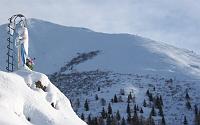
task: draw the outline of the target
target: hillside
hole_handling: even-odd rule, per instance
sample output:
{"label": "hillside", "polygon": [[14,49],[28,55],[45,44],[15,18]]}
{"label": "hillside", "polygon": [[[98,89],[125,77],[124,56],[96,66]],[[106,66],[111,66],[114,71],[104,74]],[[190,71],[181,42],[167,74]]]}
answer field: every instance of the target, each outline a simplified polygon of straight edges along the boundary
{"label": "hillside", "polygon": [[[162,124],[164,118],[167,125],[182,125],[185,117],[189,125],[193,125],[200,116],[199,110],[200,106],[199,80],[200,72],[200,56],[192,51],[175,47],[161,42],[157,42],[149,39],[134,35],[126,34],[108,34],[95,32],[88,29],[75,27],[67,27],[36,19],[29,19],[30,53],[31,57],[35,57],[35,70],[42,72],[48,75],[52,83],[57,87],[71,100],[73,109],[80,117],[90,125],[99,125],[100,123],[108,125],[109,121],[122,124],[124,117],[125,121],[125,125],[135,124],[136,115],[143,122],[147,124],[153,119],[156,125]],[[1,53],[0,68],[3,70],[5,66],[6,40],[6,33],[5,35],[6,24],[0,27],[0,41],[2,41],[0,47]],[[112,112],[108,113],[108,108],[109,104],[112,108]],[[107,115],[102,117],[103,107]],[[156,113],[152,115],[152,110],[155,108]],[[130,108],[129,114],[127,111],[128,104]],[[120,114],[120,119],[117,118],[118,111]],[[131,120],[127,121],[130,116]],[[146,103],[144,106],[144,99]],[[132,97],[130,100],[130,94]]]}
{"label": "hillside", "polygon": [[[0,71],[0,111],[1,109],[0,116],[0,124],[3,125],[33,125],[31,124],[38,125],[63,125],[67,124],[72,125],[87,125],[82,121],[80,120],[74,112],[69,101],[48,79],[44,74],[39,73],[27,70],[28,69],[23,69],[13,73],[8,73]],[[39,80],[45,88],[41,89],[37,83]]]}
{"label": "hillside", "polygon": [[[191,51],[186,50],[177,48],[160,42],[156,42],[148,39],[133,35],[127,34],[109,34],[94,32],[88,29],[63,26],[44,21],[34,19],[30,19],[29,22],[30,50],[30,55],[36,58],[35,63],[35,70],[46,73],[46,74],[50,74],[59,70],[61,66],[65,65],[70,59],[77,55],[77,53],[81,53],[100,50],[102,52],[96,57],[92,60],[85,62],[75,68],[83,71],[87,70],[88,71],[98,69],[103,69],[108,71],[112,71],[120,73],[162,74],[163,75],[172,77],[175,76],[188,76],[193,78],[199,74],[200,61],[200,57]],[[1,40],[0,47],[1,52],[0,55],[1,56],[0,65],[2,70],[5,69],[6,49],[6,25],[2,25],[4,26],[0,26],[0,42]]]}

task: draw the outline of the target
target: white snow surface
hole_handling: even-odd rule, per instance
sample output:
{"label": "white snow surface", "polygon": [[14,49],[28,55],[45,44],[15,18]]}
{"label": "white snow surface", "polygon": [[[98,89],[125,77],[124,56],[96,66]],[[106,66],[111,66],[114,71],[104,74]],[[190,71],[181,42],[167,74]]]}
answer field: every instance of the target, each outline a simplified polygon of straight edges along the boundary
{"label": "white snow surface", "polygon": [[[47,76],[41,73],[31,71],[27,69],[22,69],[16,72],[10,73],[0,71],[0,111],[1,109],[0,116],[0,125],[86,125],[86,123],[79,119],[73,110],[69,101],[49,80]],[[46,91],[41,90],[43,89],[36,88],[35,84],[39,79],[43,85],[47,87]],[[51,106],[52,101],[55,105],[55,108]],[[30,121],[27,121],[29,117]]]}
{"label": "white snow surface", "polygon": [[[194,79],[199,78],[200,72],[200,56],[191,51],[185,49],[181,49],[161,42],[157,42],[152,40],[135,35],[125,34],[109,34],[94,32],[88,29],[83,28],[69,27],[63,26],[40,20],[34,19],[28,19],[29,41],[29,55],[36,58],[35,63],[35,70],[46,74],[50,74],[55,72],[59,70],[61,66],[65,65],[67,61],[68,62],[75,56],[79,53],[94,51],[98,50],[102,51],[98,56],[91,60],[85,62],[77,66],[77,70],[82,71],[87,71],[99,69],[103,70],[116,72],[121,73],[129,73],[152,74],[157,74],[172,77],[179,77],[184,78],[189,77]],[[7,38],[6,31],[6,25],[2,25],[0,28],[1,35],[0,33],[0,68],[5,71],[6,63],[6,54],[7,50],[6,45],[7,45],[6,38]]]}
{"label": "white snow surface", "polygon": [[[82,97],[81,104],[85,102],[86,97],[91,103],[89,112],[84,112],[84,109],[81,107],[77,109],[79,114],[83,112],[87,115],[91,113],[93,115],[99,114],[102,108],[99,102],[94,100],[95,94],[98,94],[100,98],[104,97],[106,100],[110,100],[114,95],[119,93],[120,89],[124,88],[127,94],[131,91],[133,91],[136,97],[137,104],[142,104],[143,99],[146,98],[145,93],[148,88],[152,89],[150,85],[156,86],[156,90],[154,94],[162,95],[165,105],[164,110],[166,117],[170,125],[177,124],[177,125],[182,124],[184,115],[187,114],[187,118],[192,122],[193,116],[193,111],[188,111],[185,107],[185,99],[184,101],[185,90],[188,89],[192,98],[192,105],[196,104],[200,105],[199,96],[199,80],[195,80],[200,78],[200,56],[189,50],[177,48],[173,46],[159,42],[153,41],[149,39],[134,35],[126,34],[109,34],[94,32],[88,29],[62,26],[48,22],[35,19],[30,19],[28,23],[29,25],[29,40],[30,45],[29,52],[30,56],[35,57],[35,70],[49,74],[56,72],[79,53],[86,53],[92,51],[100,50],[102,52],[92,59],[80,64],[74,68],[78,71],[92,71],[98,69],[105,71],[112,71],[116,73],[129,74],[143,74],[139,75],[122,76],[118,75],[112,76],[118,80],[114,85],[102,88],[100,92],[98,92],[91,90],[87,90],[89,94],[87,95],[76,96],[78,99]],[[15,73],[10,73],[0,72],[0,89],[3,88],[0,92],[0,107],[1,112],[0,116],[2,123],[11,122],[6,124],[20,123],[20,125],[27,124],[33,124],[44,125],[44,122],[49,122],[49,124],[56,124],[61,125],[64,123],[70,125],[79,125],[84,124],[73,112],[68,100],[61,94],[55,94],[60,93],[49,81],[45,75],[27,70],[21,70]],[[7,44],[6,25],[2,25],[0,28],[0,69],[4,70],[6,66],[6,46]],[[48,92],[44,92],[41,90],[35,88],[34,83],[39,79],[48,87]],[[126,103],[112,104],[115,113],[116,109],[123,110],[125,116]],[[165,80],[169,78],[174,78],[174,84],[170,85],[166,84]],[[149,115],[150,110],[149,108],[144,108],[145,116]],[[51,102],[55,102],[56,106],[56,109],[51,107]],[[70,91],[77,93],[73,89],[69,87]],[[27,117],[30,117],[31,121],[26,121]],[[9,113],[7,118],[4,112]],[[19,92],[14,92],[19,89]],[[101,83],[97,81],[96,84]],[[127,95],[123,98],[126,99]],[[123,79],[120,81],[117,79]],[[5,97],[1,95],[6,95]]]}

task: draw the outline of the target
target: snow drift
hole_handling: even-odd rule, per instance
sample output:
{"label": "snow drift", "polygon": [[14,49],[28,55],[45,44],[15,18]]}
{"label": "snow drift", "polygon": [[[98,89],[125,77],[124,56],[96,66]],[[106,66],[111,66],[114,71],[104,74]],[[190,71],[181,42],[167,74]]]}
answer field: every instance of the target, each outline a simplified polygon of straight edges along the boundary
{"label": "snow drift", "polygon": [[[78,117],[73,110],[69,101],[49,80],[46,75],[36,72],[31,71],[27,69],[23,69],[13,73],[9,73],[0,71],[0,111],[1,109],[0,116],[0,125],[33,125],[31,124],[38,125],[87,125],[82,120],[78,118]],[[37,81],[40,81],[45,88],[43,90],[35,86]]]}

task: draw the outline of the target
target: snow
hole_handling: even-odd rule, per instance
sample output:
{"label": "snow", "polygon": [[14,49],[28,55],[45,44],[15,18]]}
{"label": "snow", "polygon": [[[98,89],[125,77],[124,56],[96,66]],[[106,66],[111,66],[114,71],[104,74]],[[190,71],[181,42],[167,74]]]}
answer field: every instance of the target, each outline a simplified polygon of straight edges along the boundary
{"label": "snow", "polygon": [[[69,101],[49,80],[47,76],[41,73],[31,71],[25,68],[20,70],[13,73],[9,73],[0,71],[0,111],[1,109],[0,116],[0,125],[33,125],[31,124],[39,125],[67,125],[65,124],[72,125],[87,125],[82,120],[78,118],[78,117],[73,110]],[[43,89],[36,88],[35,81],[36,83],[39,79],[43,85],[47,87],[46,91],[41,90]],[[51,107],[51,103],[55,103],[55,107]],[[30,121],[27,120],[29,117]]]}
{"label": "snow", "polygon": [[[173,79],[173,83],[166,83],[167,78],[163,78],[162,76],[146,75],[119,74],[114,74],[110,73],[112,74],[107,75],[107,79],[112,81],[108,86],[108,83],[99,82],[98,80],[93,84],[94,86],[100,86],[101,90],[97,92],[97,87],[96,89],[92,88],[86,89],[87,93],[80,93],[83,91],[79,89],[80,94],[76,93],[74,97],[70,96],[73,101],[74,109],[80,117],[83,112],[86,118],[89,114],[93,117],[97,116],[101,116],[102,107],[103,107],[107,110],[108,104],[109,103],[111,104],[113,111],[113,115],[119,110],[122,117],[127,118],[126,108],[128,103],[127,102],[127,98],[130,91],[134,97],[135,95],[135,101],[131,101],[130,105],[132,110],[135,104],[139,106],[139,108],[143,109],[144,113],[138,113],[139,117],[141,115],[146,118],[148,118],[151,111],[151,108],[153,104],[149,105],[150,104],[148,96],[146,95],[146,91],[149,89],[153,96],[161,95],[164,103],[163,110],[165,118],[167,125],[182,125],[184,116],[187,116],[188,121],[188,125],[193,125],[194,121],[194,107],[195,103],[199,108],[200,104],[200,95],[199,90],[200,88],[199,81],[185,81],[177,79]],[[189,111],[185,105],[186,101],[185,96],[185,92],[187,89],[191,98],[190,102],[193,107]],[[84,107],[82,106],[77,107],[76,100],[79,99],[81,105],[83,105],[86,99],[88,100],[90,109],[89,111],[85,111]],[[118,98],[121,96],[123,102],[113,103],[111,101],[116,93]],[[156,123],[160,122],[161,118],[159,115],[153,117]],[[102,98],[106,100],[106,105],[102,106],[101,101]],[[125,89],[125,95],[120,94],[120,89]],[[144,98],[148,106],[144,108],[143,104]],[[68,93],[69,95],[79,90],[75,89],[71,89],[74,91]],[[98,95],[99,100],[95,100],[95,95]],[[83,89],[88,88],[86,83]],[[158,109],[156,109],[157,115],[158,113]],[[63,86],[61,87],[67,87],[67,85]],[[78,81],[74,84],[76,84],[80,81]],[[155,86],[155,90],[153,89]]]}
{"label": "snow", "polygon": [[[91,60],[81,64],[75,68],[82,71],[88,71],[93,70],[100,69],[122,73],[129,73],[152,74],[161,74],[165,76],[174,77],[174,76],[184,78],[188,77],[192,78],[199,79],[200,69],[200,56],[191,51],[174,47],[164,43],[160,42],[156,42],[152,40],[135,35],[125,34],[109,34],[94,32],[88,29],[83,28],[69,27],[63,26],[40,20],[34,19],[28,19],[29,40],[30,47],[29,50],[29,55],[36,58],[35,63],[35,70],[47,74],[53,73],[57,71],[70,60],[78,53],[88,52],[93,51],[100,50],[101,52],[98,56]],[[0,30],[3,34],[0,34],[0,49],[1,51],[0,56],[4,58],[0,58],[0,68],[4,71],[6,64],[6,34],[5,30],[7,25],[0,26]]]}
{"label": "snow", "polygon": [[[79,98],[82,105],[87,98],[90,104],[90,111],[84,111],[83,107],[74,108],[79,115],[83,112],[86,117],[89,113],[93,116],[99,115],[102,109],[100,102],[95,100],[95,94],[98,94],[99,98],[106,98],[107,105],[115,94],[119,94],[120,89],[125,89],[126,94],[122,98],[126,101],[112,104],[114,113],[118,108],[125,118],[126,116],[126,105],[127,95],[130,91],[133,92],[136,98],[136,103],[141,107],[144,99],[148,100],[145,94],[147,89],[152,89],[153,85],[157,89],[152,93],[155,95],[162,95],[165,104],[163,108],[166,120],[169,125],[178,124],[182,124],[184,114],[190,120],[189,124],[192,124],[194,114],[192,110],[188,110],[185,106],[186,101],[184,97],[186,89],[189,89],[190,96],[192,97],[191,101],[192,107],[195,104],[200,105],[199,91],[200,87],[199,83],[200,69],[200,56],[189,50],[179,48],[135,35],[125,34],[109,34],[94,32],[86,28],[68,27],[59,25],[48,22],[35,19],[30,19],[28,24],[30,43],[29,53],[31,57],[35,57],[35,70],[47,74],[51,74],[60,70],[60,68],[80,53],[87,53],[93,51],[101,51],[98,55],[91,59],[74,67],[74,74],[77,70],[77,77],[70,71],[66,72],[66,79],[62,76],[61,81],[56,84],[69,98],[75,100]],[[29,124],[26,118],[30,116],[32,124],[49,124],[44,122],[51,124],[63,124],[59,122],[68,123],[73,125],[84,124],[74,113],[69,102],[50,82],[47,77],[43,74],[25,70],[21,70],[14,73],[9,73],[1,72],[0,77],[2,82],[0,88],[4,89],[0,93],[0,99],[4,100],[3,106],[8,108],[1,108],[2,124],[5,122],[11,122],[10,124],[18,123]],[[6,24],[0,27],[0,48],[0,69],[5,70],[6,48]],[[34,83],[39,80],[42,80],[43,85],[47,86],[47,93],[40,89],[36,88]],[[151,107],[143,108],[145,117],[148,117]],[[6,115],[13,119],[14,123],[4,116],[4,112],[13,112]],[[165,80],[169,80],[169,78],[173,78],[173,84],[166,84]],[[97,86],[101,86],[101,92],[97,91]],[[55,103],[55,109],[51,107],[51,102]],[[106,72],[105,75],[101,75],[101,71]],[[90,71],[94,73],[89,74]],[[16,104],[11,101],[17,102]]]}

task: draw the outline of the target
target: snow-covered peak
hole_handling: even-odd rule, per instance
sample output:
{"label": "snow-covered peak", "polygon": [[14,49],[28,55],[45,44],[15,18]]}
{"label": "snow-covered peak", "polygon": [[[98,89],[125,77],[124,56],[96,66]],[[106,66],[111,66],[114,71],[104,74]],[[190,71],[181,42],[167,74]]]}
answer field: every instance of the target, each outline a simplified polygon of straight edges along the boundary
{"label": "snow-covered peak", "polygon": [[0,116],[0,125],[33,125],[31,124],[39,125],[67,125],[65,124],[72,125],[86,125],[86,123],[79,119],[73,110],[69,101],[49,80],[47,76],[43,74],[36,72],[31,71],[27,69],[22,69],[16,72],[10,73],[0,71],[0,111],[1,109]]}
{"label": "snow-covered peak", "polygon": [[[28,23],[29,25],[29,32],[30,44],[29,53],[31,57],[36,58],[35,63],[35,70],[43,73],[50,74],[56,72],[79,53],[87,53],[93,51],[102,51],[99,55],[94,58],[76,66],[74,68],[80,71],[89,71],[98,69],[107,71],[111,71],[121,73],[128,73],[151,74],[157,74],[169,77],[179,77],[184,78],[188,77],[193,78],[198,78],[200,73],[200,56],[191,51],[174,47],[164,43],[160,42],[156,42],[136,35],[124,34],[112,34],[100,33],[89,30],[84,28],[68,27],[40,20],[34,19],[29,19]],[[6,66],[6,51],[7,53],[6,44],[6,26],[0,26],[0,42],[0,51],[1,49],[0,56],[3,58],[0,58],[0,67],[3,71]]]}

